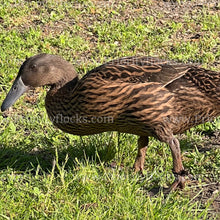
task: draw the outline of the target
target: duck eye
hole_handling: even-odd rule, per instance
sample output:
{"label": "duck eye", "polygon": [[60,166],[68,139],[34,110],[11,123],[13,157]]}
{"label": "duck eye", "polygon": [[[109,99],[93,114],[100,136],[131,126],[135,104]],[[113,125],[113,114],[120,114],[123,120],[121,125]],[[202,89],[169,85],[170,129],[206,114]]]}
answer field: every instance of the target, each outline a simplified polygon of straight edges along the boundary
{"label": "duck eye", "polygon": [[30,69],[35,70],[36,68],[36,64],[32,64],[30,67]]}

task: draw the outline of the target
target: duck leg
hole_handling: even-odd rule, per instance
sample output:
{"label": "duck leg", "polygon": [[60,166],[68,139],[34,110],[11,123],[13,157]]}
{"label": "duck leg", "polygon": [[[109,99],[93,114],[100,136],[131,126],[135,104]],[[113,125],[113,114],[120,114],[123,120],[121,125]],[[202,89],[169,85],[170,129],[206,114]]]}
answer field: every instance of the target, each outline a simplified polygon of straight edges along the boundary
{"label": "duck leg", "polygon": [[184,169],[182,162],[181,155],[180,145],[178,139],[173,137],[170,141],[169,143],[169,147],[170,147],[173,159],[173,172],[175,176],[175,180],[173,184],[171,186],[169,190],[170,191],[172,191],[178,188],[178,187],[182,189],[185,185],[185,179],[184,177],[187,173]]}
{"label": "duck leg", "polygon": [[135,171],[136,172],[140,172],[143,176],[143,172],[145,159],[146,152],[149,140],[150,139],[146,136],[141,136],[138,140],[138,151],[134,165]]}

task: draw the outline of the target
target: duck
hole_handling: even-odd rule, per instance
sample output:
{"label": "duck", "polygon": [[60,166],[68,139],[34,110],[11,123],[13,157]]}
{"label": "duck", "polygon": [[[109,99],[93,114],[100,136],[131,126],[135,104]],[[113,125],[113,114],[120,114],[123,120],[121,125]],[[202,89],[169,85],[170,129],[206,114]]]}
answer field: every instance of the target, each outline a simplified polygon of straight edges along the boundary
{"label": "duck", "polygon": [[167,144],[171,151],[173,162],[173,172],[175,179],[170,187],[170,191],[180,188],[184,188],[186,180],[185,178],[188,173],[184,168],[181,157],[180,143],[176,136],[193,127],[211,120],[220,115],[220,72],[205,69],[195,65],[175,62],[154,57],[141,56],[125,57],[113,60],[103,64],[89,71],[80,80],[73,65],[58,55],[46,54],[45,53],[36,55],[26,59],[19,69],[18,74],[11,88],[1,106],[1,112],[5,111],[15,103],[17,99],[30,89],[43,86],[50,86],[45,99],[45,105],[48,116],[54,125],[63,131],[71,134],[80,136],[97,134],[108,131],[115,131],[132,134],[139,136],[137,145],[137,154],[134,165],[135,171],[142,173],[144,169],[144,165],[147,149],[149,142],[149,137],[153,137]]}

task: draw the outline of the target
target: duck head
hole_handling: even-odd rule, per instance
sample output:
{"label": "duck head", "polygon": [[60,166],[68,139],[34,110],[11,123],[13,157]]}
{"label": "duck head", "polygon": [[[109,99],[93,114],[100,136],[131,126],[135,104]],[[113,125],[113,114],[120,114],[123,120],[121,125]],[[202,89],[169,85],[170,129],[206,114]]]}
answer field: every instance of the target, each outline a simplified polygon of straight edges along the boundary
{"label": "duck head", "polygon": [[1,106],[1,111],[4,111],[14,104],[19,97],[31,88],[36,87],[47,85],[51,86],[55,89],[59,89],[67,83],[76,78],[78,78],[75,70],[73,66],[69,63],[60,57],[55,55],[45,54],[40,54],[29,58],[21,65],[20,69],[16,78],[11,88]]}

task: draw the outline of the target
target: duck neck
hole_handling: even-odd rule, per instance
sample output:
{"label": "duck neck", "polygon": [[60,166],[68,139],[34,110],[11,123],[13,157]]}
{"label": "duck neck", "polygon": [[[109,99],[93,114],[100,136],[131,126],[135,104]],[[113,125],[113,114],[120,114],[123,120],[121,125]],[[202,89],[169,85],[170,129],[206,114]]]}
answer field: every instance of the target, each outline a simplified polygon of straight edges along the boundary
{"label": "duck neck", "polygon": [[60,93],[64,94],[71,90],[73,90],[77,84],[79,79],[78,78],[76,75],[74,78],[63,78],[56,83],[52,85],[49,91],[48,92],[47,96],[53,96]]}

